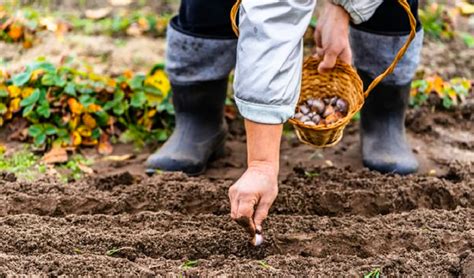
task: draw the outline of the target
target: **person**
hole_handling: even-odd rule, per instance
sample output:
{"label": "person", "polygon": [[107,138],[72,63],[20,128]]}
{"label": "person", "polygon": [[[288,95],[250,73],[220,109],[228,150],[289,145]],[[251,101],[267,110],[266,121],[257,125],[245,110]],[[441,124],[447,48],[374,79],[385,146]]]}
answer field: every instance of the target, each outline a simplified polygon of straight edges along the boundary
{"label": "person", "polygon": [[[182,0],[178,15],[171,20],[167,35],[167,71],[172,85],[174,106],[176,113],[176,128],[168,141],[147,160],[147,172],[152,173],[159,169],[169,171],[182,171],[191,175],[201,174],[209,161],[223,153],[226,134],[226,127],[223,114],[229,74],[235,65],[234,94],[236,104],[245,121],[248,160],[246,172],[229,189],[232,218],[247,228],[251,235],[262,231],[262,225],[278,192],[279,152],[283,123],[293,116],[298,98],[301,79],[303,49],[302,38],[309,23],[316,5],[316,0],[242,0],[239,11],[239,35],[238,40],[232,29],[229,14],[235,0]],[[410,30],[408,17],[396,0],[332,0],[326,1],[314,35],[317,55],[323,60],[318,70],[323,73],[330,70],[338,59],[350,64],[353,62],[366,86],[390,65],[398,51],[405,42]],[[417,19],[417,36],[393,73],[374,89],[369,96],[361,112],[361,132],[362,158],[365,166],[373,170],[403,174],[414,173],[419,165],[405,137],[404,120],[411,82],[420,59],[423,34],[417,15],[418,1],[408,0],[411,10]]]}

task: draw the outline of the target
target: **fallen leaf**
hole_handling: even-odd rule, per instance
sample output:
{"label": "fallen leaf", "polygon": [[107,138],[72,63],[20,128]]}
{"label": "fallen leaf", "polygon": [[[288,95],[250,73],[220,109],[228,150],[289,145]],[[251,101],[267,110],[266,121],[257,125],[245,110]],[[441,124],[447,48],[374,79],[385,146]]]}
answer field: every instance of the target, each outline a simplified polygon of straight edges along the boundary
{"label": "fallen leaf", "polygon": [[87,113],[82,116],[82,120],[83,122],[88,128],[93,129],[97,126],[97,123],[95,119],[89,114]]}
{"label": "fallen leaf", "polygon": [[474,14],[474,5],[466,2],[460,2],[458,5],[459,9],[460,7],[461,14],[467,16],[473,14]]}
{"label": "fallen leaf", "polygon": [[134,157],[134,155],[132,154],[126,154],[124,155],[112,155],[104,157],[102,160],[107,161],[112,161],[116,162],[128,160]]}
{"label": "fallen leaf", "polygon": [[78,167],[83,173],[88,174],[90,175],[94,173],[94,170],[88,166],[80,163],[77,164]]}
{"label": "fallen leaf", "polygon": [[99,154],[106,155],[108,155],[112,153],[113,151],[113,147],[110,142],[109,137],[105,132],[101,134],[100,139],[98,146],[98,150]]}
{"label": "fallen leaf", "polygon": [[47,164],[53,164],[64,163],[68,161],[68,157],[67,152],[64,148],[58,147],[53,147],[50,151],[43,156],[42,161]]}
{"label": "fallen leaf", "polygon": [[131,4],[132,2],[132,0],[109,0],[108,2],[113,6],[126,6]]}
{"label": "fallen leaf", "polygon": [[104,18],[108,16],[111,12],[113,10],[109,7],[103,7],[105,8],[95,9],[89,9],[85,11],[85,16],[90,19],[95,19],[95,20]]}
{"label": "fallen leaf", "polygon": [[81,113],[85,110],[84,109],[83,105],[76,100],[77,99],[71,98],[68,101],[68,105],[71,112],[78,115],[83,114]]}
{"label": "fallen leaf", "polygon": [[10,27],[8,32],[8,36],[13,40],[16,41],[20,39],[23,34],[23,27],[20,25],[16,23],[13,23]]}

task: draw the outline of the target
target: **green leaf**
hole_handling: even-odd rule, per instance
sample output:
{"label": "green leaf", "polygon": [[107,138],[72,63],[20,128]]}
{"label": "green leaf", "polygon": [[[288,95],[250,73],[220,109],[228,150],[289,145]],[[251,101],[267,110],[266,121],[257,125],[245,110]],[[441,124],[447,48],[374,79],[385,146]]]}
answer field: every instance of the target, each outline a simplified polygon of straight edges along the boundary
{"label": "green leaf", "polygon": [[56,81],[56,75],[52,73],[46,73],[42,78],[41,80],[41,84],[45,86],[51,86],[55,85]]}
{"label": "green leaf", "polygon": [[66,80],[62,79],[62,77],[60,76],[55,76],[54,81],[54,85],[58,87],[64,87],[66,84]]}
{"label": "green leaf", "polygon": [[55,66],[52,64],[48,62],[34,62],[31,67],[32,71],[38,69],[42,69],[46,72],[55,72],[56,70]]}
{"label": "green leaf", "polygon": [[144,86],[144,90],[147,94],[148,93],[158,96],[163,96],[163,93],[158,89],[154,87],[150,86]]}
{"label": "green leaf", "polygon": [[109,116],[106,111],[99,111],[95,113],[94,113],[96,117],[95,116],[98,125],[101,126],[106,126],[108,124]]}
{"label": "green leaf", "polygon": [[0,115],[1,115],[5,114],[8,110],[7,106],[3,103],[0,103]]}
{"label": "green leaf", "polygon": [[124,92],[122,91],[118,91],[114,94],[114,98],[113,100],[108,102],[104,105],[103,109],[106,110],[106,111],[112,109],[110,108],[114,108],[121,103],[125,96]]}
{"label": "green leaf", "polygon": [[29,105],[31,106],[27,106],[23,109],[22,116],[24,117],[28,117],[33,113],[34,105]]}
{"label": "green leaf", "polygon": [[44,133],[43,126],[40,124],[33,124],[35,125],[31,125],[28,129],[28,135],[32,137],[36,137],[38,136],[42,133]]}
{"label": "green leaf", "polygon": [[65,88],[64,87],[64,92],[69,95],[72,96],[77,96],[76,91],[75,84],[72,82],[68,82]]}
{"label": "green leaf", "polygon": [[460,35],[464,42],[468,48],[474,48],[474,36],[466,32],[460,32]]}
{"label": "green leaf", "polygon": [[47,135],[53,135],[57,134],[57,129],[54,125],[50,124],[46,123],[48,124],[44,124],[43,130],[44,128],[44,133]]}
{"label": "green leaf", "polygon": [[24,99],[20,102],[20,106],[24,107],[26,106],[30,106],[34,104],[38,101],[40,97],[40,93],[41,93],[39,89],[35,89],[31,95]]}
{"label": "green leaf", "polygon": [[2,89],[0,89],[0,98],[3,97],[8,97],[9,95],[7,91]]}
{"label": "green leaf", "polygon": [[138,90],[142,88],[143,88],[143,84],[145,79],[145,76],[143,75],[137,74],[129,81],[129,85],[132,90]]}
{"label": "green leaf", "polygon": [[18,87],[21,86],[25,85],[29,81],[31,77],[32,71],[30,67],[27,67],[27,68],[25,71],[14,76],[12,78],[13,85],[18,86]]}
{"label": "green leaf", "polygon": [[451,108],[453,106],[453,102],[451,98],[448,96],[447,96],[443,98],[443,107],[447,109]]}
{"label": "green leaf", "polygon": [[168,138],[168,134],[166,130],[164,129],[162,129],[158,131],[156,135],[156,140],[160,142],[163,142],[167,140]]}
{"label": "green leaf", "polygon": [[47,135],[44,133],[39,134],[38,136],[34,137],[34,144],[38,146],[43,145],[45,142],[47,138]]}
{"label": "green leaf", "polygon": [[118,104],[114,106],[113,111],[116,115],[120,115],[124,114],[125,110],[127,110],[128,106],[126,102],[119,102]]}
{"label": "green leaf", "polygon": [[92,131],[91,138],[94,139],[99,139],[101,134],[101,130],[100,128],[96,128]]}
{"label": "green leaf", "polygon": [[45,118],[49,118],[51,114],[50,111],[50,106],[48,101],[44,100],[42,100],[36,111],[39,115],[44,117]]}
{"label": "green leaf", "polygon": [[69,140],[69,133],[67,129],[63,128],[59,129],[57,129],[57,136],[60,138],[68,138]]}
{"label": "green leaf", "polygon": [[91,104],[95,103],[96,99],[97,98],[95,98],[90,95],[83,95],[79,97],[79,102],[85,107],[87,107]]}
{"label": "green leaf", "polygon": [[131,98],[131,102],[130,103],[132,107],[138,108],[142,108],[146,101],[146,96],[144,92],[142,91],[138,91],[134,93]]}

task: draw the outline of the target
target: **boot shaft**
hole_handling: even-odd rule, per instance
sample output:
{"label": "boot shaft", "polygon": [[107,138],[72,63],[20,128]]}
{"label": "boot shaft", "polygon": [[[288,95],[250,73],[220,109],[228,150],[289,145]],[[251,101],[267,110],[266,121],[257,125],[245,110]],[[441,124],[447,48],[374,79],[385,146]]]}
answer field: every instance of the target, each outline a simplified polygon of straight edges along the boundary
{"label": "boot shaft", "polygon": [[177,125],[178,123],[185,118],[190,118],[193,120],[210,122],[209,124],[221,123],[223,121],[224,113],[224,107],[226,98],[228,79],[223,79],[221,80],[196,82],[185,84],[172,84],[173,96],[173,104],[175,109]]}

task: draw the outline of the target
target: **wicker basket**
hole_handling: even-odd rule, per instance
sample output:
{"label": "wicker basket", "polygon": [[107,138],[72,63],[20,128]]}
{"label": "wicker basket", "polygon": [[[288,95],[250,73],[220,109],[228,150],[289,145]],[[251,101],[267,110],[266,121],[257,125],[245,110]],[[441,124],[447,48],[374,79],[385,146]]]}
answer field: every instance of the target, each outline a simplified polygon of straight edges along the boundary
{"label": "wicker basket", "polygon": [[[392,73],[398,62],[402,58],[416,34],[416,20],[411,12],[410,6],[406,0],[397,0],[407,13],[411,27],[411,31],[406,43],[399,51],[389,68],[379,76],[370,84],[365,92],[363,90],[363,84],[355,69],[351,66],[340,61],[337,61],[336,65],[330,72],[322,74],[318,72],[319,59],[314,57],[307,57],[304,63],[303,68],[301,91],[298,105],[311,98],[319,98],[332,97],[336,96],[345,100],[348,104],[348,112],[346,116],[331,124],[327,125],[308,126],[297,120],[291,118],[290,122],[295,127],[296,133],[301,142],[320,148],[334,146],[342,139],[344,129],[351,120],[355,114],[361,110],[366,98],[375,86],[388,75]],[[238,28],[236,24],[236,17],[241,0],[237,0],[231,12],[232,27],[237,36],[239,35]]]}

